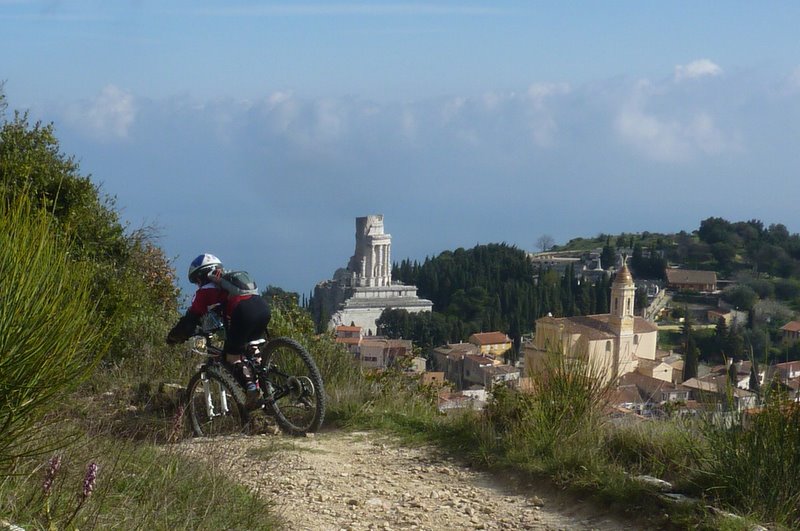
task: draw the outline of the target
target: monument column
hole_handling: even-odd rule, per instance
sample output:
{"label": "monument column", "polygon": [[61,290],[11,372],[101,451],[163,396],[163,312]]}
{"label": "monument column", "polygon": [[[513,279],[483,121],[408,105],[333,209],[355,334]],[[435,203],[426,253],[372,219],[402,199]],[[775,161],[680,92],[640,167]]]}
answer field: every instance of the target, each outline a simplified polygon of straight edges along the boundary
{"label": "monument column", "polygon": [[392,284],[392,246],[387,243],[386,246],[386,285],[389,286]]}

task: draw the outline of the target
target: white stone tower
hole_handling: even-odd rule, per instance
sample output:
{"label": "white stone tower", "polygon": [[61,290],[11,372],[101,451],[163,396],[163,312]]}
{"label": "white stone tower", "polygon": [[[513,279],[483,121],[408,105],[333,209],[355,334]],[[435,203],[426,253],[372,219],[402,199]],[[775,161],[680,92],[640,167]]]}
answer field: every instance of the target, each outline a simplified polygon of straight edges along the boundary
{"label": "white stone tower", "polygon": [[356,218],[356,242],[355,253],[349,260],[348,268],[353,274],[353,285],[357,287],[385,287],[391,285],[391,235],[384,233],[383,215],[370,215]]}

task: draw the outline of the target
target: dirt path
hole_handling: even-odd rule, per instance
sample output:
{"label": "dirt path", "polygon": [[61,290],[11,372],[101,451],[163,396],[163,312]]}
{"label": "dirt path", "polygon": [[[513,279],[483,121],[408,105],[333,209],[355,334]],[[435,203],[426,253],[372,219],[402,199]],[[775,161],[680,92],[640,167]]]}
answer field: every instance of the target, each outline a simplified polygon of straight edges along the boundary
{"label": "dirt path", "polygon": [[[610,531],[641,529],[607,515],[598,514],[596,508],[572,501],[568,504],[546,489],[531,485],[514,487],[489,475],[461,465],[431,447],[408,447],[385,435],[363,432],[330,432],[307,438],[291,438],[278,435],[262,436],[243,436],[207,439],[191,439],[177,445],[181,451],[219,466],[263,496],[275,502],[277,511],[291,530],[450,530],[473,529],[595,530]],[[253,458],[262,464],[248,474],[240,473]]]}

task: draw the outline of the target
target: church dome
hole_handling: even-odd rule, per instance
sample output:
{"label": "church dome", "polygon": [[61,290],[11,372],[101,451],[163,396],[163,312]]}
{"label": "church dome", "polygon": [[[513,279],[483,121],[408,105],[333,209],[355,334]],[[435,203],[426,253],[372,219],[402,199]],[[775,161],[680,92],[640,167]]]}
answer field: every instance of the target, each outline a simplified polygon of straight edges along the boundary
{"label": "church dome", "polygon": [[614,284],[623,284],[630,285],[634,284],[632,276],[628,268],[626,262],[619,271],[615,277]]}

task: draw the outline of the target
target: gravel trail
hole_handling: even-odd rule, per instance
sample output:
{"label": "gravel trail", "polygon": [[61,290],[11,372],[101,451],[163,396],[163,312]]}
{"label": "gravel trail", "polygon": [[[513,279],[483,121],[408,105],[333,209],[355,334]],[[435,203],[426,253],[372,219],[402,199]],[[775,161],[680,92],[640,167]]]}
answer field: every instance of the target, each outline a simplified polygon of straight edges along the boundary
{"label": "gravel trail", "polygon": [[[546,487],[539,488],[535,485],[517,485],[462,465],[430,446],[410,447],[393,438],[378,433],[334,431],[306,438],[293,438],[277,435],[219,437],[211,439],[189,439],[176,446],[179,450],[195,458],[211,463],[274,503],[277,512],[290,530],[386,530],[453,530],[486,529],[529,530],[587,530],[610,531],[643,529],[609,514],[599,514],[597,507],[570,500]],[[255,459],[260,466],[251,465]]]}

